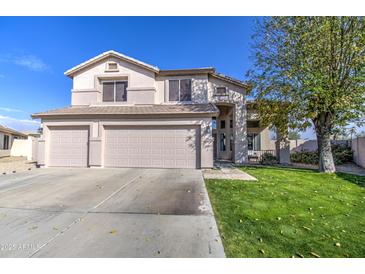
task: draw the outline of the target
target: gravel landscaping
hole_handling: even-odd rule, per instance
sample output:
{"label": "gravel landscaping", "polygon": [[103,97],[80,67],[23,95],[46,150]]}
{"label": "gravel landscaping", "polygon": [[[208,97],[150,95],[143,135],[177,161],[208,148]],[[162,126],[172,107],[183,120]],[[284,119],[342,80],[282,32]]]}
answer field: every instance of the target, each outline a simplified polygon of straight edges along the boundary
{"label": "gravel landscaping", "polygon": [[35,163],[29,163],[25,157],[2,157],[4,158],[0,158],[0,174],[3,174],[16,173],[36,168]]}

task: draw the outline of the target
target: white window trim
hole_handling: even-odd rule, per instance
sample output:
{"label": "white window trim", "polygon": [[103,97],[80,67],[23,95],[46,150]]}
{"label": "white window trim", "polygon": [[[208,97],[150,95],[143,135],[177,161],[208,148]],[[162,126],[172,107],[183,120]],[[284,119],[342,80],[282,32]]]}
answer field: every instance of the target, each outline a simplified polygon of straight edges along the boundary
{"label": "white window trim", "polygon": [[[167,102],[171,103],[175,103],[179,102],[184,103],[188,103],[186,104],[192,103],[193,87],[193,80],[190,78],[183,78],[181,79],[168,79],[168,87],[167,98]],[[180,81],[182,81],[183,80],[190,80],[191,82],[191,100],[187,101],[183,101],[179,100],[176,101],[170,100],[169,96],[170,90],[170,81],[178,81],[179,83],[178,88],[179,86],[179,92],[178,96],[180,100]]]}
{"label": "white window trim", "polygon": [[[125,101],[116,101],[116,83],[119,82],[126,82],[128,87],[128,82],[127,80],[103,80],[102,82],[101,80],[102,92],[102,102],[105,103],[124,103],[128,101],[128,93],[127,96],[127,100]],[[104,91],[103,86],[104,83],[114,83],[114,94],[113,96],[114,100],[112,101],[104,101],[103,99],[104,95]],[[128,88],[127,88],[126,87],[126,91],[128,91]]]}

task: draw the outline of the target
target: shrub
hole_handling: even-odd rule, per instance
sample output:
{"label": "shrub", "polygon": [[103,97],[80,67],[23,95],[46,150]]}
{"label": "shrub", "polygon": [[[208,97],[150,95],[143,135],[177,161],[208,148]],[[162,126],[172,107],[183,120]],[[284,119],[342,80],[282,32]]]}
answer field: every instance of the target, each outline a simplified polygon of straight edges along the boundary
{"label": "shrub", "polygon": [[302,152],[296,152],[291,154],[290,156],[291,162],[295,163],[299,163],[315,165],[319,163],[318,152],[314,151],[304,151]]}
{"label": "shrub", "polygon": [[349,147],[342,145],[334,145],[333,144],[332,149],[334,160],[336,165],[338,165],[346,163],[354,161],[353,160],[353,152],[350,147]]}
{"label": "shrub", "polygon": [[260,160],[260,164],[265,165],[270,165],[277,164],[277,158],[273,155],[267,152],[263,153]]}
{"label": "shrub", "polygon": [[[352,162],[353,158],[353,153],[350,147],[349,147],[342,145],[333,145],[332,147],[332,151],[335,164],[338,165],[350,162]],[[296,152],[291,154],[290,156],[291,162],[295,163],[299,163],[317,165],[319,162],[318,152],[316,151],[304,151],[302,152]]]}

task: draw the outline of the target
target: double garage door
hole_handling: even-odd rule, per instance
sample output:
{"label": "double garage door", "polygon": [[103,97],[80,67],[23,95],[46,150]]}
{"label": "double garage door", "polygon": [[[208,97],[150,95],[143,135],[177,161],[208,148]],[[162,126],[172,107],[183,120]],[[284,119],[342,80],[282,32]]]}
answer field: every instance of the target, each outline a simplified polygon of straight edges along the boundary
{"label": "double garage door", "polygon": [[[137,127],[124,127],[106,126],[104,130],[104,142],[103,155],[99,156],[104,159],[104,167],[124,167],[169,168],[198,168],[198,163],[199,147],[197,144],[197,127],[180,127],[176,126],[156,127],[143,126]],[[88,147],[89,131],[87,127],[50,127],[49,166],[84,167],[88,166]]]}
{"label": "double garage door", "polygon": [[105,127],[104,167],[142,167],[165,168],[197,168],[197,163],[196,128],[192,127],[170,127]]}

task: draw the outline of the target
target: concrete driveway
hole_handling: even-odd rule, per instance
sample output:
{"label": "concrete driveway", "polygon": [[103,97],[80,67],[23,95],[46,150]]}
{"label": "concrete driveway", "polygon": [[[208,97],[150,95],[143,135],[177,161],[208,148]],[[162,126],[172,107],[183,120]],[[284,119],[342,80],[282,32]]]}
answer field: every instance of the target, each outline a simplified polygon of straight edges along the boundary
{"label": "concrete driveway", "polygon": [[35,170],[0,176],[0,257],[224,257],[224,252],[200,170],[176,169],[36,169]]}

